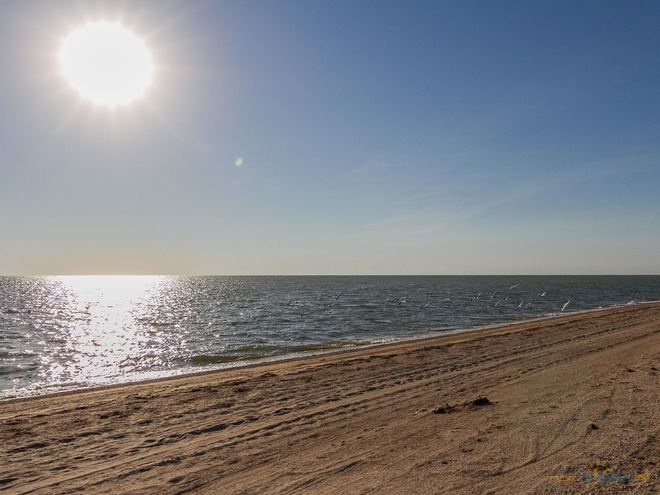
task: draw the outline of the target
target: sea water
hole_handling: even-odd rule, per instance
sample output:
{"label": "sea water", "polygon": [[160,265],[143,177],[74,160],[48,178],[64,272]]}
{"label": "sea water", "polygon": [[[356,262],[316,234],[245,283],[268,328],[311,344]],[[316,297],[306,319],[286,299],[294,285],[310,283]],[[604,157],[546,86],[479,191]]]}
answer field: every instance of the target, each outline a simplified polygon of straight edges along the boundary
{"label": "sea water", "polygon": [[13,398],[253,363],[415,337],[559,313],[660,299],[660,276],[447,276],[243,277],[105,276],[67,276],[59,277],[0,277],[0,399]]}

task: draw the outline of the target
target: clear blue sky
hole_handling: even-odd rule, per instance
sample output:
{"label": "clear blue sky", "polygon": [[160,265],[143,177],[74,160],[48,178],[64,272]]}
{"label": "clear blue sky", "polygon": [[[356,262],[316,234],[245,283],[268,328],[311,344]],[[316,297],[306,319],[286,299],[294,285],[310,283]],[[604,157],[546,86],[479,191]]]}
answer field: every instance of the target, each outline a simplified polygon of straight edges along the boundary
{"label": "clear blue sky", "polygon": [[[0,112],[0,273],[394,274],[527,273],[660,273],[660,3],[655,1],[482,2],[243,1],[87,2],[3,2],[0,6]],[[81,103],[56,74],[55,54],[66,31],[87,19],[120,19],[148,40],[158,67],[154,87],[145,100],[115,112]],[[236,157],[244,157],[243,167],[234,166]]]}

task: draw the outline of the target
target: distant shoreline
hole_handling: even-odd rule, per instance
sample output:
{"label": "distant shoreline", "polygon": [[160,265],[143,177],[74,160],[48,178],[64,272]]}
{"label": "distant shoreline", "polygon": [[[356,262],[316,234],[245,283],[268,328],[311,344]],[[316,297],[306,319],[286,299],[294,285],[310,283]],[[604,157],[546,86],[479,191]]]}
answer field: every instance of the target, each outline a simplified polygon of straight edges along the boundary
{"label": "distant shoreline", "polygon": [[256,274],[252,275],[238,274],[207,274],[203,275],[197,274],[6,274],[0,275],[0,278],[33,277],[198,277],[219,278],[223,277],[234,278],[271,278],[294,277],[303,278],[307,277],[330,278],[341,278],[354,277],[358,278],[379,277],[399,277],[422,278],[445,277],[486,277],[501,278],[505,277],[516,278],[545,277],[659,277],[660,273],[656,274],[650,274],[646,273],[642,274],[629,273],[621,274],[581,274],[576,274],[456,274]]}

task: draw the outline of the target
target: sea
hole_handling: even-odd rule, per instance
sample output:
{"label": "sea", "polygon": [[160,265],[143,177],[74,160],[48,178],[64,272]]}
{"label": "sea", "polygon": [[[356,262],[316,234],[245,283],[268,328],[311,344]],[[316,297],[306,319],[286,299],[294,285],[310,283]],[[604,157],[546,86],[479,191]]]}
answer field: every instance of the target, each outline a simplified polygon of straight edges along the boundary
{"label": "sea", "polygon": [[660,299],[660,276],[235,276],[46,276],[42,277],[0,277],[0,400],[232,367],[445,333],[524,319]]}

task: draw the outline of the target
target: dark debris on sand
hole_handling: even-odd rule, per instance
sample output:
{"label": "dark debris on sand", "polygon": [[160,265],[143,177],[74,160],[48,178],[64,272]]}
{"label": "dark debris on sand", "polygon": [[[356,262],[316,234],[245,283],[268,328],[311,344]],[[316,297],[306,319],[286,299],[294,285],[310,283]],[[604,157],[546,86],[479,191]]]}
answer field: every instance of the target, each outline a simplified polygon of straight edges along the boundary
{"label": "dark debris on sand", "polygon": [[495,405],[485,396],[479,396],[474,399],[463,403],[459,405],[451,405],[447,403],[443,406],[439,406],[432,409],[432,413],[437,414],[447,414],[459,411],[466,408],[473,410],[481,407],[486,406]]}
{"label": "dark debris on sand", "polygon": [[469,401],[465,404],[473,408],[485,406],[489,405],[493,405],[493,403],[485,396],[478,396],[478,397],[471,401]]}
{"label": "dark debris on sand", "polygon": [[433,409],[432,412],[435,414],[447,414],[455,411],[456,410],[456,406],[446,403],[444,406],[440,406]]}

